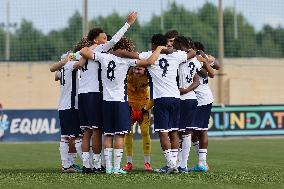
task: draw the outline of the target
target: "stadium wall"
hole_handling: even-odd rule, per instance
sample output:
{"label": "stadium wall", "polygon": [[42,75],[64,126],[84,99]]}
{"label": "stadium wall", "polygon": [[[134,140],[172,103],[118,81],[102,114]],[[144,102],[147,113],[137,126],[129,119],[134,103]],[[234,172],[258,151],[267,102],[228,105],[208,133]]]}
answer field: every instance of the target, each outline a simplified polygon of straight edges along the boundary
{"label": "stadium wall", "polygon": [[[225,59],[224,76],[224,100],[226,105],[243,105],[247,104],[251,105],[258,104],[284,104],[284,86],[283,88],[284,78],[282,75],[284,72],[284,59],[250,58],[235,58],[233,59]],[[56,108],[59,95],[59,87],[57,82],[54,82],[54,73],[49,72],[49,68],[52,62],[0,62],[0,103],[2,103],[5,109],[52,109]],[[210,85],[214,94],[215,99],[217,100],[218,82],[218,77],[220,77],[217,72],[216,79],[209,80]]]}

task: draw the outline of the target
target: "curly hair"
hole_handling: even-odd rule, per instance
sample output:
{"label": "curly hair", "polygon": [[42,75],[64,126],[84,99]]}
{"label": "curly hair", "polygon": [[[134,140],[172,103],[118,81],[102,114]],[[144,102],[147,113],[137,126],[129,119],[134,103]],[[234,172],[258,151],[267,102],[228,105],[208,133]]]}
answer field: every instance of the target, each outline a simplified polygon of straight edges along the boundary
{"label": "curly hair", "polygon": [[85,37],[81,38],[81,39],[74,47],[74,52],[77,52],[81,50],[81,49],[85,47],[89,47],[92,46],[92,42],[90,41]]}
{"label": "curly hair", "polygon": [[177,36],[174,40],[173,47],[178,50],[182,50],[186,51],[191,48],[190,42],[189,41],[186,37],[182,36]]}
{"label": "curly hair", "polygon": [[124,37],[119,40],[121,41],[119,41],[114,45],[113,49],[114,51],[119,49],[126,50],[130,52],[133,52],[134,50],[134,45],[133,41],[125,37]]}

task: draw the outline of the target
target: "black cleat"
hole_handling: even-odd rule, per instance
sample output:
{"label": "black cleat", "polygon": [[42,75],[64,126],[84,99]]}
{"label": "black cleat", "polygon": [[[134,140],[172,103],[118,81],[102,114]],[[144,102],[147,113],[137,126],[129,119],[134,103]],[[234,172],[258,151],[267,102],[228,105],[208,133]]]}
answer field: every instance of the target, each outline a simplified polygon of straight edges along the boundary
{"label": "black cleat", "polygon": [[93,171],[95,174],[100,174],[105,173],[105,170],[104,172],[102,168],[94,168]]}
{"label": "black cleat", "polygon": [[93,173],[93,170],[90,168],[86,168],[84,165],[82,168],[82,173],[84,174],[88,174]]}

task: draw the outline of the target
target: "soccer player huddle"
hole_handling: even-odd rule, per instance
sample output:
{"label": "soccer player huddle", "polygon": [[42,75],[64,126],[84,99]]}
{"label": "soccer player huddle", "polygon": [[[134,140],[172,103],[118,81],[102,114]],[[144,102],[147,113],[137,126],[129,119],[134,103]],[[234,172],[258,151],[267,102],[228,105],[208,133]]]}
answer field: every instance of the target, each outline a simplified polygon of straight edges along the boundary
{"label": "soccer player huddle", "polygon": [[[204,46],[199,42],[193,42],[190,38],[179,35],[177,31],[173,30],[166,33],[153,35],[151,41],[151,50],[139,53],[134,51],[134,45],[131,40],[123,36],[135,21],[137,17],[137,12],[132,12],[127,16],[127,21],[119,31],[112,37],[106,35],[101,28],[94,28],[89,31],[88,35],[80,40],[75,46],[74,51],[63,54],[60,61],[51,66],[50,71],[55,72],[55,80],[60,82],[60,97],[58,109],[61,128],[61,139],[59,148],[63,172],[101,173],[112,174],[125,174],[134,169],[133,158],[133,135],[132,131],[133,125],[137,122],[141,129],[144,157],[144,168],[147,172],[153,170],[150,163],[151,141],[149,132],[151,112],[153,108],[154,128],[159,134],[161,145],[167,164],[153,171],[161,173],[187,173],[191,171],[207,172],[209,168],[206,162],[208,140],[207,131],[213,100],[213,96],[208,84],[208,77],[214,78],[214,69],[219,69],[219,65],[213,56],[204,53]],[[191,143],[193,143],[199,159],[198,164],[191,168],[187,168]],[[127,161],[125,166],[121,168],[121,164],[124,147],[126,151]],[[81,159],[83,167],[76,165],[75,160],[78,155]]]}

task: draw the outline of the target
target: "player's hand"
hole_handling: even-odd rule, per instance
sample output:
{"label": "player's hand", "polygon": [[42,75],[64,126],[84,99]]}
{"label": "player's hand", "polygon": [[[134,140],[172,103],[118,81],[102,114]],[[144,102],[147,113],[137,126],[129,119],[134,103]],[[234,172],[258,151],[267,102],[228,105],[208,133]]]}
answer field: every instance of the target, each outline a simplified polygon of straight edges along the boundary
{"label": "player's hand", "polygon": [[157,48],[160,50],[164,50],[169,49],[165,46],[158,46]]}
{"label": "player's hand", "polygon": [[208,55],[208,61],[210,64],[214,62],[215,62],[215,57],[211,55]]}
{"label": "player's hand", "polygon": [[128,15],[127,22],[129,25],[132,25],[135,21],[137,18],[137,12],[134,11],[132,12]]}
{"label": "player's hand", "polygon": [[73,54],[74,53],[68,52],[64,57],[62,61],[65,65],[68,61],[72,60]]}

